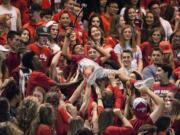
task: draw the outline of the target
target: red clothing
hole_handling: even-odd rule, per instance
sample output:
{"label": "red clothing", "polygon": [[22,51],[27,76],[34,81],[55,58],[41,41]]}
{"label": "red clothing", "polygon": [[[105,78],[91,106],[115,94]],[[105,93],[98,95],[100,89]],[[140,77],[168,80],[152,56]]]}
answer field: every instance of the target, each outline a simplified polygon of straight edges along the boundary
{"label": "red clothing", "polygon": [[173,77],[175,80],[176,82],[179,78],[180,80],[180,67],[176,68],[173,72]]}
{"label": "red clothing", "polygon": [[33,51],[39,58],[39,59],[41,62],[43,66],[43,67],[47,68],[49,65],[52,54],[51,56],[51,52],[49,48],[43,46],[43,47],[38,46],[37,43],[33,43],[27,46],[27,47]]}
{"label": "red clothing", "polygon": [[171,127],[173,128],[176,134],[180,134],[180,120],[176,120],[176,118],[173,122]]}
{"label": "red clothing", "polygon": [[31,39],[30,40],[31,42],[35,41],[36,33],[36,28],[42,26],[43,26],[47,23],[43,20],[41,20],[37,23],[29,22],[24,25],[23,24],[23,28],[25,28],[29,30]]}
{"label": "red clothing", "polygon": [[37,127],[36,135],[53,135],[51,128],[47,125],[44,124],[40,124],[38,128]]}
{"label": "red clothing", "polygon": [[13,52],[9,52],[6,57],[5,64],[7,65],[10,76],[12,76],[12,72],[18,65],[19,67],[20,62],[20,58],[18,57],[17,53]]}
{"label": "red clothing", "polygon": [[112,85],[109,85],[107,88],[107,90],[111,90],[113,92],[115,101],[114,104],[114,108],[120,108],[121,109],[122,108],[123,98],[123,94],[121,90],[117,87],[112,87]]}
{"label": "red clothing", "polygon": [[143,58],[143,66],[145,67],[151,64],[152,60],[151,62],[151,56],[154,49],[155,48],[157,47],[155,47],[151,44],[149,43],[151,42],[145,42],[141,44],[140,47],[142,52]]}
{"label": "red clothing", "polygon": [[103,47],[108,48],[114,48],[117,43],[118,45],[118,40],[117,39],[112,37],[113,36],[109,36],[105,38],[105,46]]}
{"label": "red clothing", "polygon": [[5,32],[1,34],[0,37],[0,45],[6,45],[7,43],[7,32],[6,34]]}
{"label": "red clothing", "polygon": [[56,131],[57,135],[67,135],[68,127],[68,122],[67,124],[69,117],[69,116],[66,111],[65,111],[63,107],[60,107],[59,106],[58,111],[56,119]]}
{"label": "red clothing", "polygon": [[33,71],[30,75],[28,80],[26,92],[26,96],[31,95],[32,95],[33,91],[36,86],[40,86],[42,87],[47,91],[48,91],[51,85],[52,87],[55,83],[55,81],[50,78],[43,73],[41,72]]}
{"label": "red clothing", "polygon": [[105,32],[105,35],[108,35],[109,34],[110,26],[110,22],[109,18],[104,15],[106,14],[102,14],[101,17],[103,24]]}
{"label": "red clothing", "polygon": [[51,8],[51,1],[49,0],[42,0],[42,5],[41,3],[42,9],[47,9]]}
{"label": "red clothing", "polygon": [[153,125],[154,124],[152,120],[148,114],[146,117],[147,118],[141,119],[137,119],[137,118],[130,120],[131,123],[133,127],[135,135],[136,133],[137,135],[138,130],[141,126],[145,124],[149,124]]}
{"label": "red clothing", "polygon": [[175,84],[170,83],[164,86],[160,85],[160,83],[154,83],[153,87],[154,93],[158,95],[159,96],[164,99],[165,98],[167,93],[170,91],[175,90],[177,88]]}
{"label": "red clothing", "polygon": [[104,135],[131,135],[133,133],[133,129],[132,128],[124,127],[110,126],[108,126],[105,130],[103,134]]}

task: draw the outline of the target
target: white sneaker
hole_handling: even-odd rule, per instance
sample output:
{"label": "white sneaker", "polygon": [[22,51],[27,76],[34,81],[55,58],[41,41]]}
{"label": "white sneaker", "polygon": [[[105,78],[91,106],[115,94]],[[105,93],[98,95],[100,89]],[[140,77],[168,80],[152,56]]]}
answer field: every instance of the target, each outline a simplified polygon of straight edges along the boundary
{"label": "white sneaker", "polygon": [[151,87],[155,81],[153,77],[149,78],[145,79],[147,80],[140,80],[136,82],[135,82],[134,86],[136,89],[140,89],[144,87],[146,87],[151,88]]}

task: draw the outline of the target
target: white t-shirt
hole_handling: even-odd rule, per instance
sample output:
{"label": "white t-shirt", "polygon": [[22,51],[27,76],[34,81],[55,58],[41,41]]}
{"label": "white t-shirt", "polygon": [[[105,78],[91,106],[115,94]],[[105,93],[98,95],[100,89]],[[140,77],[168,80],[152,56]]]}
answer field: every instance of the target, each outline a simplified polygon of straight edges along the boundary
{"label": "white t-shirt", "polygon": [[[131,63],[131,65],[133,69],[137,69],[137,65],[138,59],[142,59],[142,54],[141,50],[139,46],[135,46],[137,47],[136,52],[133,52],[133,59]],[[128,44],[127,43],[124,49],[123,49],[120,44],[118,44],[114,47],[114,51],[117,55],[121,55],[123,51],[124,50],[128,50],[126,49],[131,50],[132,50],[132,47]]]}
{"label": "white t-shirt", "polygon": [[1,5],[0,6],[0,15],[8,14],[11,15],[11,30],[16,31],[17,29],[17,14],[16,7],[13,6],[12,5],[10,10],[6,8]]}

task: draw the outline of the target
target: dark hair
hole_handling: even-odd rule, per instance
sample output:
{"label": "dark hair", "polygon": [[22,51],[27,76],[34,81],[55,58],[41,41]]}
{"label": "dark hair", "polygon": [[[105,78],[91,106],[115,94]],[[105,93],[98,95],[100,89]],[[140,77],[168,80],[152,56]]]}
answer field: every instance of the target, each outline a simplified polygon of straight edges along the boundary
{"label": "dark hair", "polygon": [[154,48],[153,51],[157,51],[161,53],[163,56],[163,53],[162,49],[158,48]]}
{"label": "dark hair", "polygon": [[87,128],[83,128],[85,127],[81,128],[78,130],[77,129],[76,135],[93,135],[92,131]]}
{"label": "dark hair", "polygon": [[40,123],[45,124],[50,126],[53,124],[53,120],[52,122],[53,118],[47,118],[50,117],[54,117],[54,113],[52,105],[48,103],[45,103],[41,105],[39,109],[39,117]]}
{"label": "dark hair", "polygon": [[7,39],[13,39],[16,35],[20,36],[20,33],[16,31],[9,31],[7,35]]}
{"label": "dark hair", "polygon": [[154,32],[159,31],[161,36],[160,38],[160,42],[161,41],[164,39],[165,35],[164,29],[161,27],[156,27],[152,29],[150,33],[149,40],[150,43],[153,43],[152,36]]}
{"label": "dark hair", "polygon": [[170,22],[170,20],[171,22],[174,16],[175,11],[174,6],[173,8],[170,4],[169,7],[168,5],[164,13],[163,18],[168,21]]}
{"label": "dark hair", "polygon": [[148,28],[148,26],[146,22],[147,13],[148,15],[149,13],[153,15],[154,21],[153,25],[152,23],[152,28],[159,27],[161,27],[161,24],[159,18],[154,12],[150,11],[149,10],[146,14],[146,16],[144,16],[143,21],[144,19],[143,23],[144,21],[143,26],[143,28],[146,29]]}
{"label": "dark hair", "polygon": [[58,93],[54,92],[48,92],[45,96],[45,101],[46,103],[50,103],[52,105],[56,108],[57,108],[59,104],[59,100],[60,98]]}
{"label": "dark hair", "polygon": [[133,54],[131,50],[127,49],[125,49],[124,51],[123,49],[122,56],[123,54],[123,53],[127,53],[131,55],[132,58],[133,56]]}
{"label": "dark hair", "polygon": [[104,33],[100,27],[94,26],[90,26],[90,28],[88,30],[88,37],[92,39],[93,41],[91,34],[91,29],[94,27],[100,30],[101,34],[101,42],[100,40],[101,46],[103,44],[104,40]]}
{"label": "dark hair", "polygon": [[151,10],[153,5],[158,4],[159,6],[159,2],[157,0],[153,0],[149,3],[148,8],[150,10]]}
{"label": "dark hair", "polygon": [[109,110],[106,109],[100,113],[98,121],[99,127],[99,131],[100,135],[103,135],[103,133],[107,127],[113,124],[113,120],[114,116],[113,110],[107,109]]}
{"label": "dark hair", "polygon": [[2,96],[6,97],[10,102],[16,95],[20,95],[20,90],[15,81],[16,80],[10,80],[3,89]]}
{"label": "dark hair", "polygon": [[156,121],[155,125],[157,126],[157,130],[158,132],[162,131],[166,131],[170,125],[171,121],[170,117],[166,116],[162,116]]}
{"label": "dark hair", "polygon": [[41,12],[41,15],[40,13],[41,18],[46,15],[52,15],[52,13],[53,13],[51,8],[47,9],[43,9]]}
{"label": "dark hair", "polygon": [[135,10],[133,6],[128,6],[125,10],[124,15],[124,19],[126,23],[127,24],[132,26],[131,19],[130,21],[129,15],[129,11],[130,9],[134,9]]}
{"label": "dark hair", "polygon": [[88,30],[90,28],[92,24],[91,25],[93,18],[98,17],[100,22],[100,26],[99,26],[104,33],[104,28],[102,20],[99,14],[95,13],[94,14],[90,16],[88,24]]}
{"label": "dark hair", "polygon": [[114,94],[109,92],[105,92],[103,96],[102,101],[105,109],[106,108],[113,108],[114,106],[114,102],[115,98],[114,100]]}
{"label": "dark hair", "polygon": [[[138,3],[136,5],[137,7],[135,8],[140,8],[140,4],[141,0],[138,0]],[[132,5],[131,0],[127,0],[126,4],[127,2],[127,5]]]}
{"label": "dark hair", "polygon": [[22,65],[28,68],[33,69],[34,69],[33,64],[33,59],[35,55],[36,54],[32,51],[26,51],[22,56],[21,62],[22,60]]}
{"label": "dark hair", "polygon": [[157,64],[157,67],[163,68],[161,69],[166,73],[168,73],[168,79],[171,75],[173,70],[171,66],[166,64]]}
{"label": "dark hair", "polygon": [[10,107],[8,99],[4,97],[0,97],[0,108],[1,106],[0,113],[0,122],[4,122],[9,120],[10,118]]}

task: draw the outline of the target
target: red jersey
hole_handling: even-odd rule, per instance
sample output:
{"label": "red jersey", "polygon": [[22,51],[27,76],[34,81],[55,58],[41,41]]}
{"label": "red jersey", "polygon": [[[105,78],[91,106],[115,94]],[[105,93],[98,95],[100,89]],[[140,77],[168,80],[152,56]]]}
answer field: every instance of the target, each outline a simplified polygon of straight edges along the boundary
{"label": "red jersey", "polygon": [[43,66],[43,67],[47,68],[49,65],[52,54],[51,56],[51,52],[49,48],[43,46],[43,47],[38,46],[36,43],[33,43],[27,46],[27,47],[33,51],[39,58],[39,59],[41,62]]}
{"label": "red jersey", "polygon": [[131,120],[130,121],[133,127],[135,135],[136,133],[137,135],[138,130],[141,126],[145,124],[149,124],[153,125],[154,124],[150,116],[148,114],[144,119],[140,119],[136,118]]}
{"label": "red jersey", "polygon": [[153,87],[154,93],[158,95],[159,96],[164,99],[169,91],[175,90],[177,88],[175,84],[170,83],[166,85],[162,86],[164,85],[160,85],[160,83],[154,83]]}

